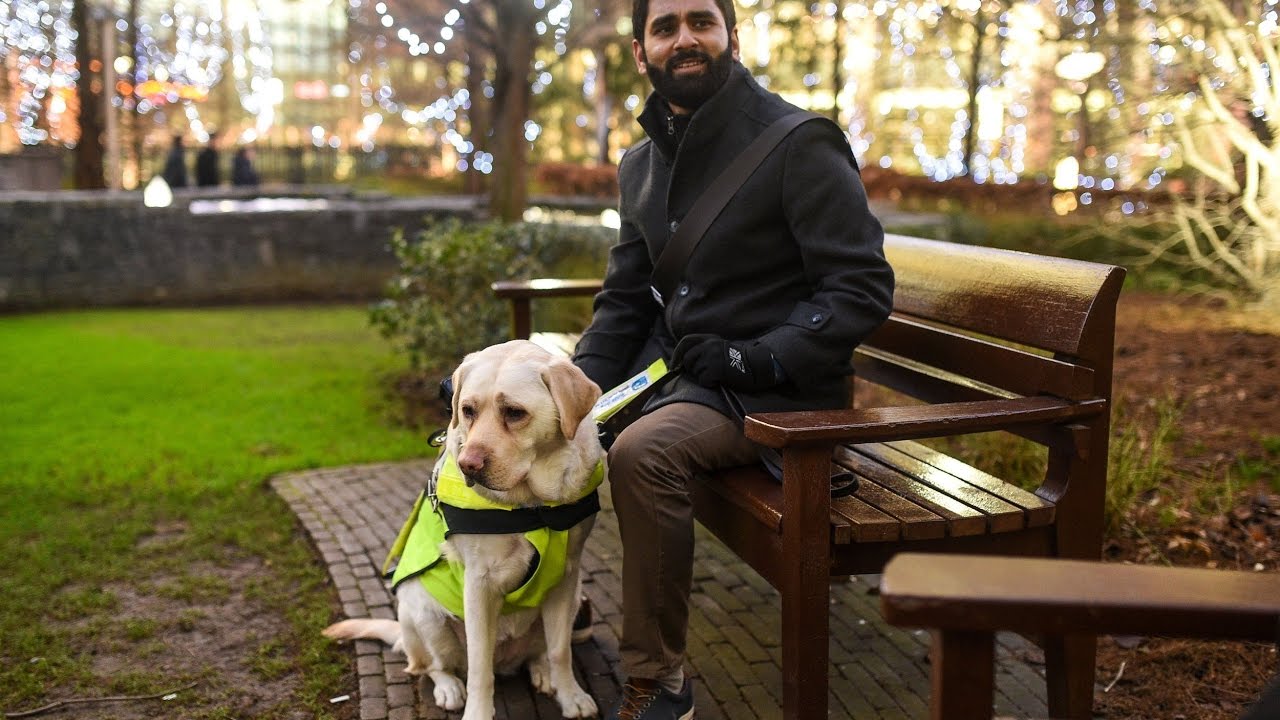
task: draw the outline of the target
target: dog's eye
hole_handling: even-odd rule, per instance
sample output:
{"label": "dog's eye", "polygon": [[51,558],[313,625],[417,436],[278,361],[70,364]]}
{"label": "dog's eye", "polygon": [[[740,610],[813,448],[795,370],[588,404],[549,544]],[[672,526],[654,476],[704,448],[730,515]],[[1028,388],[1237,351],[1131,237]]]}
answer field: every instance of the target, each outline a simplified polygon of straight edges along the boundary
{"label": "dog's eye", "polygon": [[476,411],[474,407],[469,405],[465,405],[461,407],[461,412],[464,418],[468,420],[473,420],[476,414]]}
{"label": "dog's eye", "polygon": [[505,420],[510,423],[515,423],[520,421],[527,417],[528,415],[527,411],[521,408],[515,407],[508,407],[503,410]]}

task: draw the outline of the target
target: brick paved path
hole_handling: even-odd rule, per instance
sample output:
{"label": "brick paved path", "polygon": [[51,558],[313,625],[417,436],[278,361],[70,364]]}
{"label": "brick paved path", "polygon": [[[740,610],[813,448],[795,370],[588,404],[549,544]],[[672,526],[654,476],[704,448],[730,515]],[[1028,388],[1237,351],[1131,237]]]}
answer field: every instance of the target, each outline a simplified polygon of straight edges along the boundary
{"label": "brick paved path", "polygon": [[[699,526],[687,667],[695,682],[698,720],[743,720],[780,717],[781,690],[778,595],[767,583]],[[394,618],[392,599],[377,570],[431,468],[428,461],[413,462],[327,469],[280,476],[272,484],[295,511],[328,567],[345,616]],[[831,644],[831,717],[863,720],[920,718],[927,716],[928,677],[926,632],[905,632],[882,623],[873,589],[877,578],[870,576],[832,585]],[[594,640],[574,647],[575,665],[580,681],[605,712],[619,695],[621,674],[617,664],[620,626],[620,548],[608,485],[602,488],[602,508],[584,558],[584,590],[595,610]],[[444,713],[433,704],[429,680],[406,676],[404,658],[372,640],[353,643],[359,686],[339,689],[358,703],[360,720],[457,719],[461,713]],[[996,713],[1005,717],[1043,717],[1046,713],[1042,671],[1035,648],[1017,637],[1002,637],[999,644]],[[498,720],[545,720],[561,718],[556,702],[532,691],[525,676],[499,679],[497,704]]]}

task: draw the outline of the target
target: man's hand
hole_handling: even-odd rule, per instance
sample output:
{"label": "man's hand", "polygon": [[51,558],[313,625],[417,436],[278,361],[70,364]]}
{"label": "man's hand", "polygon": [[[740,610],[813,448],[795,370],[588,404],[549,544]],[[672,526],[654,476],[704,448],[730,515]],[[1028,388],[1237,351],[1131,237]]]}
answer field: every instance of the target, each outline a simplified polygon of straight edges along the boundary
{"label": "man's hand", "polygon": [[761,390],[777,385],[773,355],[764,344],[753,340],[731,342],[712,334],[692,334],[681,338],[673,353],[673,365],[680,367],[699,384],[708,387],[720,385],[736,390],[747,391]]}

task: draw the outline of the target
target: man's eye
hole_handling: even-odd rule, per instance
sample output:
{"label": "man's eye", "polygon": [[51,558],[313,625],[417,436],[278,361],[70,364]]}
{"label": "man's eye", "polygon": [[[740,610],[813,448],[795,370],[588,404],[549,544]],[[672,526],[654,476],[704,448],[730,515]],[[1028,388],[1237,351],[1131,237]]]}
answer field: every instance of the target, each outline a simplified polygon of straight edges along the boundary
{"label": "man's eye", "polygon": [[503,410],[504,417],[507,422],[512,423],[519,422],[528,416],[527,411],[521,408],[509,407]]}

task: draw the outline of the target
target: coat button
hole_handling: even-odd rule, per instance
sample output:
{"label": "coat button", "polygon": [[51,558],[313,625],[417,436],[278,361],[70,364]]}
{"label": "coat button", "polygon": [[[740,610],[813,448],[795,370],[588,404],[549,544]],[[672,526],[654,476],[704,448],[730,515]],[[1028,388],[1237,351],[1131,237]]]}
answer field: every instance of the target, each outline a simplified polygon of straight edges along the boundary
{"label": "coat button", "polygon": [[671,220],[669,224],[669,228],[672,233],[676,232],[679,226],[679,222],[676,220]]}
{"label": "coat button", "polygon": [[815,325],[820,323],[822,320],[822,314],[815,314],[810,318],[810,322]]}
{"label": "coat button", "polygon": [[686,284],[684,284],[679,287],[678,292],[679,296],[687,296],[690,290],[689,286]]}

